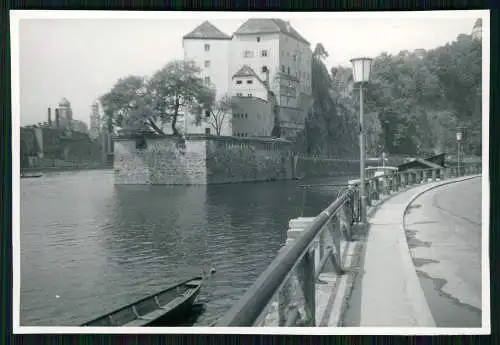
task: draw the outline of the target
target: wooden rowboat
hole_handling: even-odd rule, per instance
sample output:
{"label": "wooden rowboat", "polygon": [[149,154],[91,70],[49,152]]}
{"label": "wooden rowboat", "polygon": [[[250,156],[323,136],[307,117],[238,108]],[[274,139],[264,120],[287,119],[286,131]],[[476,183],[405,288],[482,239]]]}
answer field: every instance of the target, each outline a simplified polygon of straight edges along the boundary
{"label": "wooden rowboat", "polygon": [[43,176],[43,174],[41,173],[34,173],[22,172],[20,176],[22,178],[38,178]]}
{"label": "wooden rowboat", "polygon": [[105,315],[85,323],[81,326],[94,327],[136,327],[160,325],[170,326],[174,323],[180,323],[184,317],[188,315],[199,294],[203,280],[203,277],[195,277],[170,287],[160,292],[142,299]]}

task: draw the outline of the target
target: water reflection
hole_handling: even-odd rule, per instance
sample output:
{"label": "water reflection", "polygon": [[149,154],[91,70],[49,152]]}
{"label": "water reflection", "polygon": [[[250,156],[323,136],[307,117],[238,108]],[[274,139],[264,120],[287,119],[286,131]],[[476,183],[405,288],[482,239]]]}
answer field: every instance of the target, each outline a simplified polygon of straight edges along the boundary
{"label": "water reflection", "polygon": [[[198,186],[114,186],[112,171],[88,171],[75,173],[58,173],[31,180],[21,180],[21,324],[26,325],[76,325],[154,292],[189,276],[199,274],[204,266],[214,266],[218,271],[203,288],[201,298],[205,301],[204,312],[196,319],[196,324],[207,325],[214,321],[236,301],[270,263],[285,240],[288,220],[301,214],[302,194],[295,181]],[[329,203],[336,194],[337,188],[312,189],[307,196],[306,216],[316,214]],[[345,181],[346,177],[332,180]]]}

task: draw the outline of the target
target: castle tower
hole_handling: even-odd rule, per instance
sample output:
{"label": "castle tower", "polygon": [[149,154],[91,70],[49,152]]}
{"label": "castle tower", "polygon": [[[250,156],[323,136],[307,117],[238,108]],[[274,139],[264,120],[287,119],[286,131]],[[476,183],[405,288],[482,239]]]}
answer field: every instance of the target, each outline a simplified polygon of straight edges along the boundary
{"label": "castle tower", "polygon": [[92,105],[91,107],[90,122],[90,136],[93,140],[99,137],[101,124],[99,110],[99,104],[96,100]]}

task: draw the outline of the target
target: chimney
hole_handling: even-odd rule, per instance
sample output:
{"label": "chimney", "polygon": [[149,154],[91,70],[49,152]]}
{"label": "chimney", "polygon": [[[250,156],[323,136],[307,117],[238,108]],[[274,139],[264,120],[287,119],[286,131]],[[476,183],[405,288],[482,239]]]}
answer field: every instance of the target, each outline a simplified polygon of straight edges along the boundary
{"label": "chimney", "polygon": [[57,107],[55,110],[55,114],[56,128],[59,128],[59,110]]}
{"label": "chimney", "polygon": [[48,111],[48,126],[51,127],[52,127],[51,111],[51,109],[49,106]]}

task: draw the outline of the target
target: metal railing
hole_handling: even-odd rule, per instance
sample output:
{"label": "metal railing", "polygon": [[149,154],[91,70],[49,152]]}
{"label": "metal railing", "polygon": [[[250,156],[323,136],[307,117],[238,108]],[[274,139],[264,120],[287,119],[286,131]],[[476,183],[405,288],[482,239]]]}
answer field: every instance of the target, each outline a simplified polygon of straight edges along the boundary
{"label": "metal railing", "polygon": [[[217,327],[238,326],[244,327],[257,326],[316,326],[316,292],[318,279],[325,269],[328,262],[332,263],[334,274],[339,276],[344,274],[341,240],[352,241],[353,225],[359,220],[360,208],[359,181],[351,181],[350,186],[341,190],[336,200],[317,216],[302,230],[291,236],[289,231],[289,241],[279,252],[277,256],[236,304],[220,319],[212,325]],[[428,169],[389,173],[383,176],[373,177],[366,180],[366,191],[369,206],[383,194],[389,195],[409,186],[459,176],[480,173],[481,166],[471,164],[458,174],[456,168]]]}

